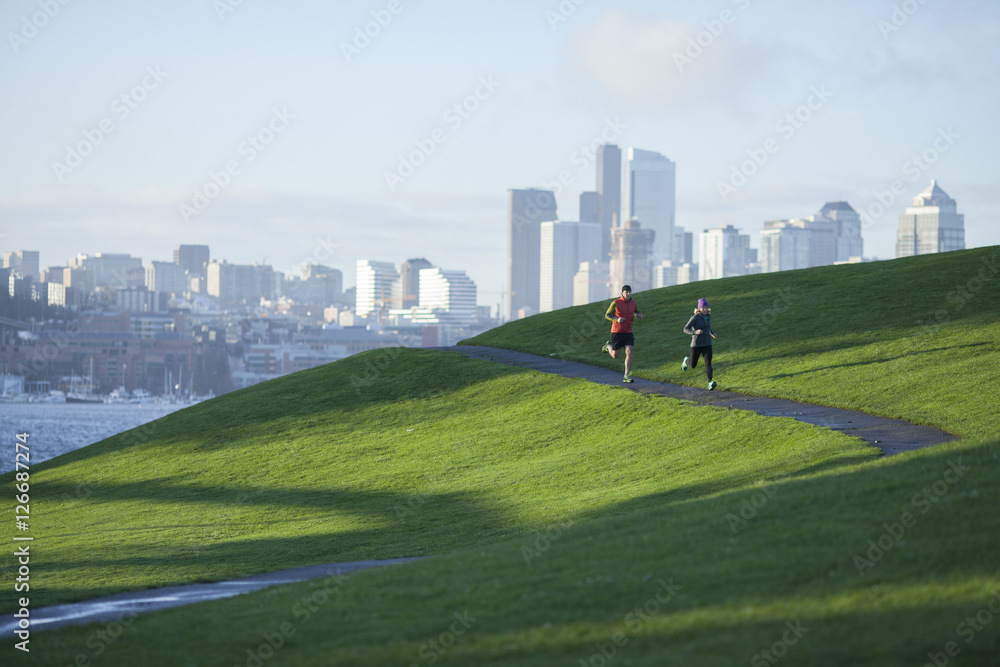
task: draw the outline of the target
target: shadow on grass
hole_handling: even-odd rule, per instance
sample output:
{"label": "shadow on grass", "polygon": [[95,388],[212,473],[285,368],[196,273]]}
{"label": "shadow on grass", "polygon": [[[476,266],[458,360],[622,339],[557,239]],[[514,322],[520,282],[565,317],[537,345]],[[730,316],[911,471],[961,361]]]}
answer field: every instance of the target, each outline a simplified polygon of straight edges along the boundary
{"label": "shadow on grass", "polygon": [[886,363],[909,357],[938,352],[948,352],[977,347],[990,346],[990,342],[980,342],[948,347],[941,347],[921,350],[902,354],[855,362],[812,368],[806,370],[790,373],[780,374],[769,376],[769,379],[783,379],[811,373],[840,368],[846,368],[862,366],[867,366]]}

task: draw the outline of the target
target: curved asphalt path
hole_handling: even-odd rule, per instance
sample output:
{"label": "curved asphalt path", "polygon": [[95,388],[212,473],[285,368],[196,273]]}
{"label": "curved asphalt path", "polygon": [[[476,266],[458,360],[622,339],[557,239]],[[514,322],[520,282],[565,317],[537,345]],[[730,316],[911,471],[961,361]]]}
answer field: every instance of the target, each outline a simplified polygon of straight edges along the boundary
{"label": "curved asphalt path", "polygon": [[[870,415],[861,412],[801,403],[789,400],[750,396],[727,391],[713,391],[636,378],[632,384],[622,384],[622,372],[581,363],[497,348],[477,346],[454,346],[433,349],[457,352],[469,357],[628,389],[639,393],[661,395],[707,405],[752,411],[765,416],[781,416],[842,432],[860,438],[889,455],[951,441],[958,438],[939,429]],[[257,575],[233,581],[189,585],[124,593],[94,600],[31,610],[31,630],[35,631],[64,625],[117,620],[139,613],[229,597],[272,586],[415,560],[410,558],[308,566]],[[12,636],[17,623],[5,620],[0,623],[0,636]]]}
{"label": "curved asphalt path", "polygon": [[[107,621],[120,621],[135,614],[230,597],[272,586],[349,573],[355,571],[416,560],[418,558],[400,558],[307,566],[255,575],[238,580],[177,586],[141,591],[127,592],[83,602],[66,604],[30,610],[30,622],[29,631],[33,632],[68,625]],[[0,624],[0,636],[12,637],[17,625],[17,619],[10,614]]]}
{"label": "curved asphalt path", "polygon": [[581,363],[498,348],[475,346],[457,346],[437,349],[459,352],[470,358],[481,359],[567,377],[585,379],[596,383],[623,387],[640,393],[666,396],[694,402],[698,404],[752,411],[765,416],[781,416],[842,432],[857,437],[882,450],[886,456],[956,440],[954,436],[934,427],[914,425],[904,421],[873,416],[861,412],[802,403],[789,400],[752,396],[721,390],[712,391],[637,378],[630,384],[622,383],[622,372]]}

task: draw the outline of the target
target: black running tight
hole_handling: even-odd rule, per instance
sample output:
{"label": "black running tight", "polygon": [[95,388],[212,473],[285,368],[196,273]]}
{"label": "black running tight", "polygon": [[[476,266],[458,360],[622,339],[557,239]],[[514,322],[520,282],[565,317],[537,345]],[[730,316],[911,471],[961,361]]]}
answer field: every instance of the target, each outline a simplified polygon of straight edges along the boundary
{"label": "black running tight", "polygon": [[703,347],[690,347],[690,368],[694,369],[697,365],[699,357],[704,357],[704,361],[707,377],[711,383],[713,376],[713,371],[711,363],[713,350],[712,346],[705,346]]}

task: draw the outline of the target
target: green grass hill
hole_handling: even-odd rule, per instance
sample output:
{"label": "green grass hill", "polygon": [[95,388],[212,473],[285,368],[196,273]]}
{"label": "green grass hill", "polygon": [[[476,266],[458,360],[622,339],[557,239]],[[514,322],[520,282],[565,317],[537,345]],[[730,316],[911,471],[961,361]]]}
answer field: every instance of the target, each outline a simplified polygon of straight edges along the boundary
{"label": "green grass hill", "polygon": [[[635,375],[649,379],[704,387],[702,368],[683,373],[680,365],[690,346],[690,337],[682,332],[700,296],[709,300],[713,319],[716,379],[722,389],[846,408],[938,427],[967,438],[997,434],[995,387],[1000,386],[1000,246],[887,261],[825,267],[699,282],[633,294],[645,318],[635,323]],[[604,302],[546,313],[495,328],[465,342],[550,355],[621,370],[623,364],[598,351],[611,327],[603,315],[612,298]]]}
{"label": "green grass hill", "polygon": [[[718,380],[724,389],[843,406],[939,426],[966,439],[886,459],[854,437],[786,419],[708,407],[472,360],[454,352],[394,349],[373,351],[226,395],[30,468],[33,608],[123,591],[229,578],[306,564],[404,556],[434,556],[425,560],[139,616],[126,626],[98,624],[32,633],[31,664],[262,665],[662,665],[799,664],[920,665],[942,656],[958,664],[987,665],[1000,653],[1000,430],[994,393],[1000,374],[1000,248],[990,248],[903,260],[711,281],[636,294],[646,318],[636,326],[638,375],[675,382],[703,383],[678,369],[688,339],[680,331],[700,295],[713,306]],[[608,329],[600,303],[513,322],[470,341],[621,368],[596,352]],[[0,598],[5,614],[15,607],[10,585]],[[14,522],[7,521],[0,536],[10,545]]]}

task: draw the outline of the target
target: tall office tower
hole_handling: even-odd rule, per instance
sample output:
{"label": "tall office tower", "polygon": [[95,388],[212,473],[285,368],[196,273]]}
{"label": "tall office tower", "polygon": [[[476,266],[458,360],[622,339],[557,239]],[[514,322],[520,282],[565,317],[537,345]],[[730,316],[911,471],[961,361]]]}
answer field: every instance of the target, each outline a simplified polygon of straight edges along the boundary
{"label": "tall office tower", "polygon": [[596,192],[586,191],[580,193],[579,202],[579,218],[581,223],[600,223],[600,195]]}
{"label": "tall office tower", "polygon": [[763,273],[798,269],[811,267],[811,248],[813,231],[805,226],[805,220],[772,220],[765,222],[764,228],[761,232],[761,269]]}
{"label": "tall office tower", "polygon": [[598,149],[596,157],[597,161],[596,188],[599,196],[598,200],[599,208],[599,223],[602,228],[602,262],[608,257],[611,251],[611,238],[610,234],[612,227],[621,225],[621,150],[617,145],[609,144],[602,144]]}
{"label": "tall office tower", "polygon": [[476,306],[477,298],[476,284],[461,270],[445,270],[438,267],[420,269],[419,274],[419,305],[413,317],[413,324],[447,324],[455,326],[469,326],[477,322]]}
{"label": "tall office tower", "polygon": [[730,224],[723,227],[707,229],[700,235],[699,254],[699,272],[701,281],[745,274],[747,265],[757,261],[756,252],[749,247],[750,235],[740,234],[739,230]]}
{"label": "tall office tower", "polygon": [[653,283],[652,276],[651,250],[655,241],[655,231],[642,229],[639,221],[630,218],[623,226],[612,229],[611,234],[612,243],[610,264],[611,284],[610,296],[618,296],[623,285],[627,284],[631,286],[634,293],[650,289]]}
{"label": "tall office tower", "polygon": [[115,253],[96,253],[95,255],[79,254],[67,262],[68,267],[76,269],[82,268],[90,271],[93,277],[94,287],[109,286],[115,288],[140,287],[145,284],[145,272],[142,266],[141,258],[133,257],[129,254]]}
{"label": "tall office tower", "polygon": [[413,258],[402,263],[400,271],[398,307],[404,309],[419,305],[420,270],[433,268],[432,264],[424,258]]}
{"label": "tall office tower", "polygon": [[627,160],[625,174],[626,181],[627,215],[628,219],[638,219],[645,229],[654,231],[657,245],[652,250],[652,259],[656,261],[681,259],[674,252],[675,218],[675,190],[676,168],[675,163],[659,153],[630,147],[627,152]]}
{"label": "tall office tower", "polygon": [[205,245],[185,245],[181,244],[175,246],[173,252],[173,263],[181,265],[188,272],[191,277],[205,277],[210,258],[209,246]]}
{"label": "tall office tower", "polygon": [[508,222],[507,288],[508,292],[507,315],[508,320],[518,319],[519,313],[532,314],[537,313],[539,308],[540,258],[540,223],[557,219],[555,196],[552,191],[539,189],[510,189],[508,193]]}
{"label": "tall office tower", "polygon": [[275,272],[271,266],[255,264],[243,265],[231,264],[223,260],[210,262],[206,271],[207,293],[228,305],[244,305],[255,306],[259,304],[261,299],[272,299],[275,292]]}
{"label": "tall office tower", "polygon": [[573,306],[584,305],[606,299],[613,290],[611,286],[610,275],[610,266],[608,262],[586,261],[580,263],[578,269],[573,278]]}
{"label": "tall office tower", "polygon": [[896,257],[902,257],[964,249],[964,214],[957,213],[956,201],[952,198],[932,180],[929,186],[911,201],[911,205],[898,218]]}
{"label": "tall office tower", "polygon": [[861,257],[863,252],[860,215],[846,202],[827,202],[818,213],[806,218],[765,221],[764,229],[761,233],[761,272],[771,272],[828,265]]}
{"label": "tall office tower", "polygon": [[601,245],[601,226],[595,223],[581,223],[561,221],[548,221],[541,224],[540,235],[540,281],[539,312],[547,312],[573,305],[573,280],[581,262],[596,261],[599,257]]}
{"label": "tall office tower", "polygon": [[3,253],[3,268],[7,268],[18,272],[33,281],[40,281],[39,251],[33,251],[17,250]]}
{"label": "tall office tower", "polygon": [[692,232],[688,232],[678,226],[674,226],[674,260],[675,265],[694,262],[695,258],[694,251],[694,236]]}
{"label": "tall office tower", "polygon": [[835,201],[826,203],[819,212],[808,219],[816,223],[828,223],[832,226],[836,245],[834,255],[834,262],[846,262],[854,258],[859,258],[863,256],[863,241],[861,233],[861,222],[859,214],[845,201]]}
{"label": "tall office tower", "polygon": [[146,268],[146,274],[145,287],[152,292],[161,292],[179,295],[189,291],[189,282],[186,269],[180,264],[167,262],[151,261]]}
{"label": "tall office tower", "polygon": [[375,312],[377,316],[384,309],[388,310],[391,305],[393,288],[393,284],[400,278],[393,263],[370,260],[358,260],[356,266],[355,316],[359,318],[368,317],[370,313]]}

